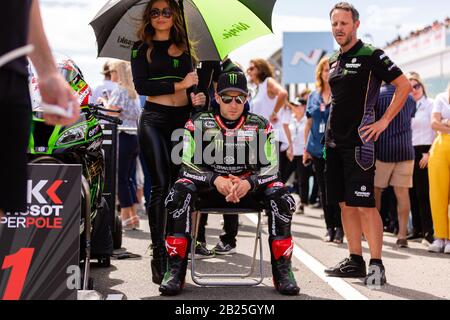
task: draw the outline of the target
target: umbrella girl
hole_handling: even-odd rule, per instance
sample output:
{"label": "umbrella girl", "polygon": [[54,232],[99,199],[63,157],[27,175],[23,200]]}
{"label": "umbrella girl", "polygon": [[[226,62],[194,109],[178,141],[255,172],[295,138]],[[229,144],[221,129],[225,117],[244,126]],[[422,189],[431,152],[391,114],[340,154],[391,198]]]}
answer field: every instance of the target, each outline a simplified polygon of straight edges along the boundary
{"label": "umbrella girl", "polygon": [[139,122],[139,138],[142,151],[151,176],[151,188],[150,203],[147,208],[153,247],[153,255],[151,263],[152,275],[152,281],[157,284],[161,284],[166,268],[167,260],[165,246],[165,236],[166,214],[164,206],[164,201],[175,178],[179,169],[171,160],[172,143],[171,136],[173,131],[183,127],[189,118],[192,106],[203,105],[207,99],[203,93],[196,94],[189,92],[192,87],[198,84],[198,76],[192,69],[193,62],[188,51],[186,35],[179,5],[173,0],[151,0],[144,11],[141,24],[138,29],[137,35],[139,40],[134,44],[131,53],[131,62],[135,86],[138,93],[147,97],[145,106]]}

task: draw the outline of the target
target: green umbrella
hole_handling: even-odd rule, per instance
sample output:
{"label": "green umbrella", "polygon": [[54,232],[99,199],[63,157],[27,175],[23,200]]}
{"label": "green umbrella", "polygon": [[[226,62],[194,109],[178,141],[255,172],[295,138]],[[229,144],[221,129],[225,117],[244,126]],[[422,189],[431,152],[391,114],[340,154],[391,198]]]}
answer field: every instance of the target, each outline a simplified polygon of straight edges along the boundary
{"label": "green umbrella", "polygon": [[[221,60],[234,50],[254,39],[272,32],[271,16],[276,0],[182,0],[178,2],[183,11],[187,27],[189,40],[194,44],[199,61],[212,60]],[[108,57],[129,60],[131,47],[137,39],[135,32],[149,0],[110,0],[99,12],[90,24],[93,28],[97,39],[99,57]]]}

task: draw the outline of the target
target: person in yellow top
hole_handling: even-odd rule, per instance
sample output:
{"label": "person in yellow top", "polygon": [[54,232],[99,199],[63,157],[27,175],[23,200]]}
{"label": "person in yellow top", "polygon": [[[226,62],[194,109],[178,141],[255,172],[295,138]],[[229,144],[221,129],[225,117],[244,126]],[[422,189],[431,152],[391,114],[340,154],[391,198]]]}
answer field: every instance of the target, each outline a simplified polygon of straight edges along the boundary
{"label": "person in yellow top", "polygon": [[448,208],[450,200],[450,85],[447,92],[442,93],[436,97],[434,104],[431,123],[433,130],[437,131],[438,135],[435,140],[430,151],[429,166],[430,198],[433,222],[435,233],[435,240],[429,247],[429,251],[433,252],[450,254],[450,221]]}

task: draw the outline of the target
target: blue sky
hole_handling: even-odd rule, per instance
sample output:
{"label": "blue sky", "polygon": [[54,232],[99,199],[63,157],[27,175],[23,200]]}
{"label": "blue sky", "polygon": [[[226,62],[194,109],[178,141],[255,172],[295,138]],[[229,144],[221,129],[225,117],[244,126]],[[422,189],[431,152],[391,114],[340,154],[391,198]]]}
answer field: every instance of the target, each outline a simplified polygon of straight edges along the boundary
{"label": "blue sky", "polygon": [[[44,23],[51,46],[55,51],[71,56],[82,69],[88,82],[93,86],[101,80],[100,70],[104,59],[96,59],[96,44],[94,34],[88,24],[107,0],[40,0]],[[431,23],[435,20],[443,20],[450,12],[450,0],[408,0],[393,1],[389,0],[374,0],[370,1],[356,0],[352,2],[361,13],[361,26],[359,36],[365,40],[381,47],[394,38],[399,33],[403,35]],[[250,58],[261,57],[266,58],[282,46],[282,35],[284,31],[330,31],[328,14],[331,8],[338,1],[322,0],[278,0],[275,6],[273,18],[274,35],[269,35],[253,41],[232,53],[231,57],[246,67]]]}

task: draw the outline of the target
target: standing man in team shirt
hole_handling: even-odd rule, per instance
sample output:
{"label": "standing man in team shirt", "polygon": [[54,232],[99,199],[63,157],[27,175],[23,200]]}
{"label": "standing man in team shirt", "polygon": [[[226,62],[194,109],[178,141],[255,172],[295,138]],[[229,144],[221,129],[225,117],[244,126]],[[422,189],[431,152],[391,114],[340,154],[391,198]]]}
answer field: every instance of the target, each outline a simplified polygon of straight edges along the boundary
{"label": "standing man in team shirt", "polygon": [[[342,220],[351,257],[346,258],[335,266],[325,270],[327,275],[336,277],[365,278],[365,284],[369,286],[380,286],[386,283],[385,270],[382,261],[383,227],[380,215],[375,205],[374,190],[375,156],[375,142],[402,108],[411,90],[411,85],[400,69],[395,65],[383,51],[365,43],[358,39],[357,32],[360,24],[358,11],[349,3],[342,2],[335,5],[330,13],[333,35],[340,47],[330,58],[330,74],[329,81],[332,92],[332,107],[327,129],[325,145],[327,192],[327,203],[339,203],[342,211]],[[374,108],[377,102],[382,81],[392,84],[395,88],[395,93],[390,105],[382,117],[376,122]],[[361,238],[363,233],[368,242],[371,256],[368,272],[362,254]]]}

